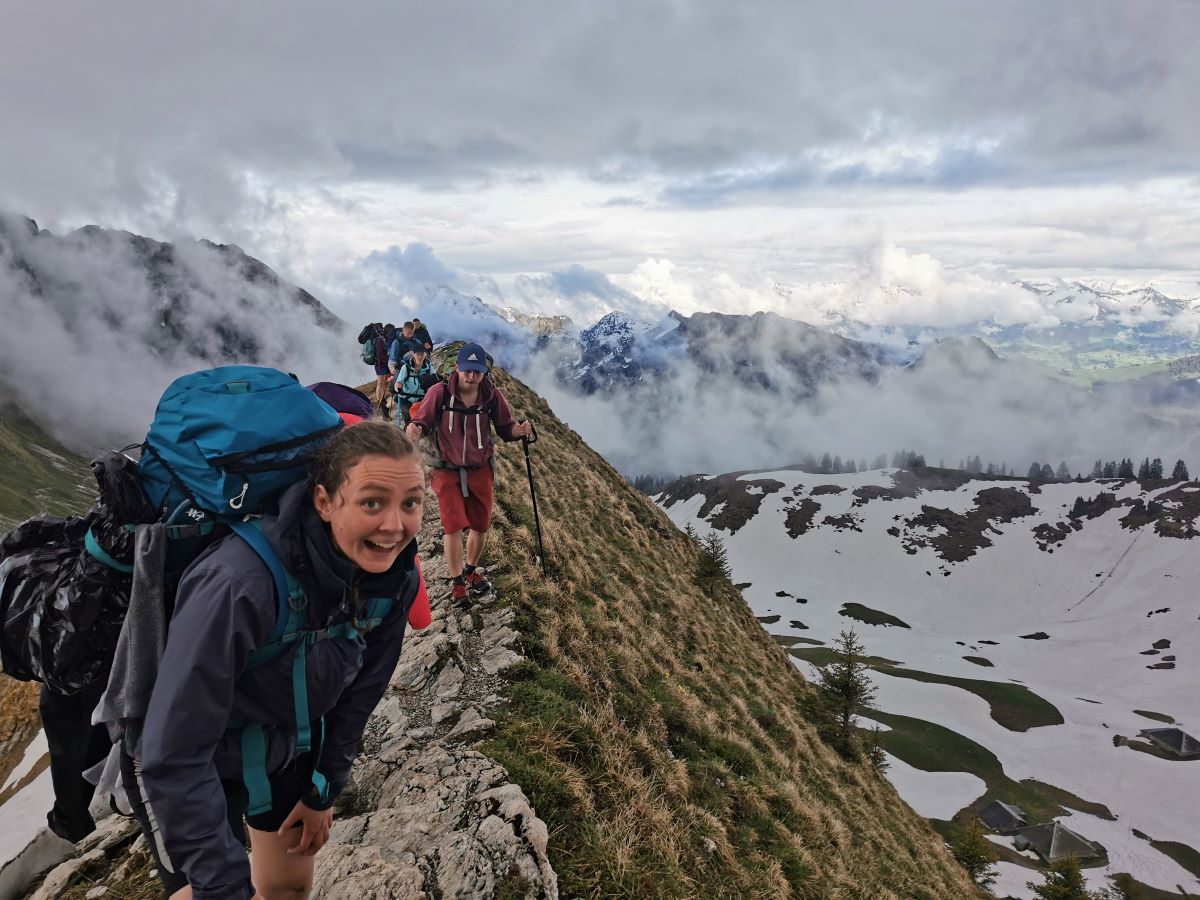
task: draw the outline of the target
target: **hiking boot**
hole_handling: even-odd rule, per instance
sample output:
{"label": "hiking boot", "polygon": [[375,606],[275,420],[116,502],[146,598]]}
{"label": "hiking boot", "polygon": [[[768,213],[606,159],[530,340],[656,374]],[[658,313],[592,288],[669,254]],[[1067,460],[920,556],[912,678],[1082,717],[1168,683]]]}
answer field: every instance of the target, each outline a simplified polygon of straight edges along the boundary
{"label": "hiking boot", "polygon": [[452,591],[451,595],[454,605],[461,607],[470,607],[470,600],[468,588],[466,582],[454,581],[452,584]]}
{"label": "hiking boot", "polygon": [[489,581],[477,570],[472,570],[468,573],[464,573],[464,577],[467,586],[472,594],[481,595],[487,594],[492,591],[492,587]]}

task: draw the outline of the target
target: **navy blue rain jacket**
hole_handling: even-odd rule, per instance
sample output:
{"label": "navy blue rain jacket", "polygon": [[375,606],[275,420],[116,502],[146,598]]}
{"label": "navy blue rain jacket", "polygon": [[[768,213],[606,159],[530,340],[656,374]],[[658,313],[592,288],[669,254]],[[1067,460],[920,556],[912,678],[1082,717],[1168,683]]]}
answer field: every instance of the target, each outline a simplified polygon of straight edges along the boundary
{"label": "navy blue rain jacket", "polygon": [[[245,668],[250,652],[266,643],[276,623],[278,607],[272,577],[262,560],[240,539],[229,536],[197,559],[183,576],[144,727],[142,754],[144,790],[170,859],[188,877],[196,900],[249,898],[252,892],[247,852],[226,826],[226,804],[221,780],[242,781],[240,730],[229,728],[230,721],[267,724],[267,771],[276,772],[295,756],[296,731],[292,678],[293,653],[286,652],[255,670]],[[388,573],[399,577],[396,600],[382,624],[362,637],[323,640],[309,647],[306,663],[310,717],[325,716],[326,736],[318,766],[330,783],[329,803],[305,802],[316,808],[327,808],[345,786],[366,721],[383,694],[399,658],[408,614],[420,582],[414,564],[417,547],[414,539]],[[281,499],[278,516],[264,518],[264,533],[288,568],[305,589],[309,611],[308,628],[345,621],[343,596],[321,588],[310,562],[299,519],[311,502],[311,490],[303,482],[290,488]]]}

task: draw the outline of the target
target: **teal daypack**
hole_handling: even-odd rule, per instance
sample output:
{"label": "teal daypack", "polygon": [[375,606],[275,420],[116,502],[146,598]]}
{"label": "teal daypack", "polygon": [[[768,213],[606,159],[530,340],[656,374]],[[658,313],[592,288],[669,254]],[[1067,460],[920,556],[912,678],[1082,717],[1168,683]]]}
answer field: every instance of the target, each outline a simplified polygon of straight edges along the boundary
{"label": "teal daypack", "polygon": [[376,359],[375,337],[373,336],[369,339],[362,342],[361,349],[361,353],[363,362],[368,365],[375,365]]}

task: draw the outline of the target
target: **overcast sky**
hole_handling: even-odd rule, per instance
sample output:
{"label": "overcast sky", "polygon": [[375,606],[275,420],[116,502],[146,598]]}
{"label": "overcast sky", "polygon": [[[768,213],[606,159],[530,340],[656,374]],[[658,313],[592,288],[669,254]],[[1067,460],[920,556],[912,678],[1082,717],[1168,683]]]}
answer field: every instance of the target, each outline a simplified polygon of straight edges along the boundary
{"label": "overcast sky", "polygon": [[57,232],[91,222],[169,240],[191,235],[236,244],[314,292],[347,318],[371,303],[353,272],[384,262],[402,283],[441,282],[503,303],[589,318],[618,306],[793,313],[830,295],[880,308],[899,295],[922,297],[932,319],[967,303],[984,311],[1011,301],[1011,279],[1090,276],[1120,284],[1152,281],[1178,296],[1200,297],[1200,3],[1195,0],[990,0],[711,2],[380,2],[30,3],[4,2],[0,47],[0,209],[27,214]]}

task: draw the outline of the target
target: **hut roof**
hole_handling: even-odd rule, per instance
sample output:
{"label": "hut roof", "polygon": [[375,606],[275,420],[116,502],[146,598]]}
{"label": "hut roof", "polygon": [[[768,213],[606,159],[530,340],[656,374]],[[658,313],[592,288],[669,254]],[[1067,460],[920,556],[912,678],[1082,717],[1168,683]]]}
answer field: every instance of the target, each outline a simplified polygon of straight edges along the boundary
{"label": "hut roof", "polygon": [[1167,750],[1180,756],[1189,756],[1200,755],[1200,741],[1185,732],[1181,728],[1172,727],[1170,728],[1155,728],[1142,730],[1140,734]]}
{"label": "hut roof", "polygon": [[1100,848],[1080,835],[1058,822],[1051,822],[1019,829],[1016,833],[1018,848],[1023,850],[1022,843],[1032,849],[1045,860],[1049,862],[1071,856],[1083,859],[1095,857],[1101,854]]}
{"label": "hut roof", "polygon": [[1018,807],[995,799],[980,810],[978,817],[984,824],[994,831],[1005,833],[1012,832],[1029,824],[1026,813]]}

